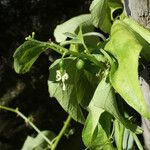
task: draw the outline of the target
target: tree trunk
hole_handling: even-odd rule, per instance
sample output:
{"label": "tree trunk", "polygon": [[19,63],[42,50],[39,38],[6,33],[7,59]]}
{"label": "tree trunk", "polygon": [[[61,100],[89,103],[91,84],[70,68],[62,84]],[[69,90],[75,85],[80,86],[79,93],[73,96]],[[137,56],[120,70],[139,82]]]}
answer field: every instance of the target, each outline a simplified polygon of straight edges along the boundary
{"label": "tree trunk", "polygon": [[[150,29],[150,0],[125,0],[124,3],[125,7],[125,11],[128,16],[133,19],[146,28]],[[150,64],[147,62],[145,62],[144,65],[143,70],[141,71],[139,80],[140,80],[141,87],[147,106],[150,112]],[[150,150],[150,121],[142,117],[142,126],[144,131],[143,134],[145,146],[147,150]]]}

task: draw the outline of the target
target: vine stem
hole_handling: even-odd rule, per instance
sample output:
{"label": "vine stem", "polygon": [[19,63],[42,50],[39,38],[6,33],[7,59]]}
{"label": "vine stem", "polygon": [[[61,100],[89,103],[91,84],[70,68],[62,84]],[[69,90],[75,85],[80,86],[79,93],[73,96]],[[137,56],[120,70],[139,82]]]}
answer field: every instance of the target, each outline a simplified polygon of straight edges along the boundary
{"label": "vine stem", "polygon": [[[52,42],[51,43],[45,42],[41,42],[42,43],[43,43],[48,46],[46,47],[49,48],[62,55],[70,55],[84,59],[86,58],[92,62],[96,65],[102,68],[102,69],[106,68],[106,66],[103,61],[99,61],[93,56],[89,53],[82,53],[76,52],[72,50],[69,50],[62,46]],[[84,42],[83,41],[83,45],[85,49],[85,51],[88,51],[88,49]],[[29,39],[32,41],[36,41],[38,40],[33,39]],[[39,42],[41,41],[39,41],[37,42]]]}
{"label": "vine stem", "polygon": [[18,108],[15,109],[0,105],[0,109],[6,110],[11,112],[15,113],[23,119],[24,119],[24,121],[30,125],[37,133],[43,137],[50,147],[51,148],[53,143],[37,128],[30,120],[31,119],[29,119],[23,114],[18,110]]}
{"label": "vine stem", "polygon": [[51,148],[51,150],[55,150],[60,140],[64,134],[69,125],[71,121],[71,117],[70,114],[64,123],[64,125],[56,138],[56,139]]}
{"label": "vine stem", "polygon": [[142,145],[141,144],[141,143],[138,138],[136,134],[132,132],[131,133],[134,139],[136,144],[138,145],[136,146],[140,149],[138,150],[144,150]]}
{"label": "vine stem", "polygon": [[122,150],[123,144],[124,131],[125,128],[121,125],[120,130],[120,135],[118,147],[118,150]]}
{"label": "vine stem", "polygon": [[95,57],[90,54],[81,53],[73,51],[74,50],[69,50],[61,46],[54,43],[49,43],[49,48],[50,48],[59,53],[63,55],[63,54],[68,55],[70,55],[84,59],[86,58],[92,62],[96,65],[102,68],[102,69],[106,68],[105,64],[102,62],[98,61]]}

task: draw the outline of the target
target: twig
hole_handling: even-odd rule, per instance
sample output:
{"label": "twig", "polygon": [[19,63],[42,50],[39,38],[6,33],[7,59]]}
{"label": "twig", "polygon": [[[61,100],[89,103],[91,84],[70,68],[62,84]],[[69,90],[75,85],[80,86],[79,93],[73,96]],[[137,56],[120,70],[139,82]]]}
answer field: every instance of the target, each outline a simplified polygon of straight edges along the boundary
{"label": "twig", "polygon": [[51,147],[53,143],[37,128],[30,120],[31,119],[29,119],[23,114],[18,110],[18,108],[15,109],[0,105],[0,109],[2,109],[15,113],[23,119],[24,119],[24,121],[30,125],[37,133],[43,137],[50,147]]}
{"label": "twig", "polygon": [[60,140],[64,134],[67,128],[70,123],[71,119],[71,116],[68,116],[67,120],[64,122],[64,126],[63,127],[56,138],[56,139],[52,146],[51,150],[55,150]]}

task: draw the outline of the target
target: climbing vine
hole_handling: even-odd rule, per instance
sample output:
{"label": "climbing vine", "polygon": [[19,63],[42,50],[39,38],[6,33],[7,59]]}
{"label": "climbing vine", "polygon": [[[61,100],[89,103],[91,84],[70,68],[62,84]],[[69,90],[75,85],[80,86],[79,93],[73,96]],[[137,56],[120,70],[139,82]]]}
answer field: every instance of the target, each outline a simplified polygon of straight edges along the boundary
{"label": "climbing vine", "polygon": [[[59,135],[49,138],[50,142],[46,142],[48,147],[53,150],[56,148],[58,143],[71,119],[71,118],[80,123],[83,124],[82,139],[86,147],[91,150],[110,149],[116,149],[120,150],[125,149],[132,149],[134,140],[139,149],[143,149],[136,135],[142,133],[142,129],[134,122],[134,116],[129,116],[128,112],[125,109],[121,111],[118,107],[118,103],[122,103],[122,99],[130,106],[145,118],[150,119],[150,113],[147,108],[140,87],[138,77],[138,73],[139,59],[142,58],[149,62],[150,58],[149,43],[150,45],[150,32],[131,19],[124,15],[122,1],[120,0],[93,0],[89,8],[90,12],[89,14],[84,14],[73,18],[57,26],[54,31],[55,41],[51,41],[47,42],[39,41],[34,38],[34,33],[26,38],[26,41],[20,46],[16,50],[13,56],[14,58],[14,68],[17,73],[21,73],[23,74],[29,71],[34,63],[43,51],[49,48],[60,54],[63,56],[54,61],[50,66],[49,71],[48,88],[50,97],[55,97],[64,110],[69,114],[69,116]],[[121,99],[118,99],[118,95],[120,95]]]}

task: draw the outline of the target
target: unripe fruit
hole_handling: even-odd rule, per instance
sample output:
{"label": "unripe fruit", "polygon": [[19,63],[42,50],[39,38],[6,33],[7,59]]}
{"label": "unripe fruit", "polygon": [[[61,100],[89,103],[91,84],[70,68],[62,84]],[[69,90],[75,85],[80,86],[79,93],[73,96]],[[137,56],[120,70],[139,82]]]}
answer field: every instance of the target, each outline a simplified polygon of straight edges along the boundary
{"label": "unripe fruit", "polygon": [[62,58],[59,63],[60,68],[64,68],[64,60]]}
{"label": "unripe fruit", "polygon": [[85,64],[85,62],[81,59],[79,59],[76,64],[76,68],[79,70],[83,69]]}

